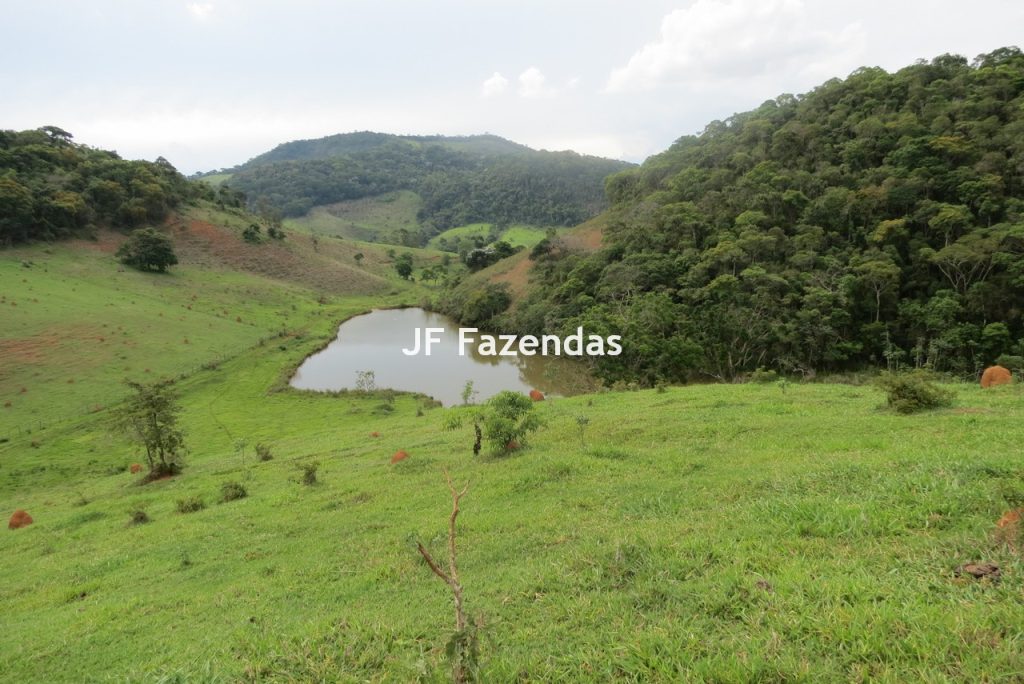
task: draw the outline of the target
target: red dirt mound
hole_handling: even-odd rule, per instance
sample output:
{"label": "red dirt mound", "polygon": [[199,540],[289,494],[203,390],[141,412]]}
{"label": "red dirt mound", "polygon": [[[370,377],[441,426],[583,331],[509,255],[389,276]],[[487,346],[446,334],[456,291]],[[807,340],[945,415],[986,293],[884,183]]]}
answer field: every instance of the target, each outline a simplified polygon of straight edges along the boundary
{"label": "red dirt mound", "polygon": [[996,523],[996,536],[999,541],[1008,545],[1012,548],[1016,549],[1020,541],[1022,541],[1021,532],[1021,522],[1024,515],[1024,508],[1017,508],[1006,512]]}
{"label": "red dirt mound", "polygon": [[380,433],[376,431],[372,432],[370,434],[371,437],[376,438],[380,437]]}
{"label": "red dirt mound", "polygon": [[133,475],[134,474],[141,472],[142,468],[141,464],[137,463],[134,463],[130,465],[130,471]]}
{"label": "red dirt mound", "polygon": [[14,512],[9,521],[8,525],[9,529],[18,529],[29,525],[33,523],[32,517],[24,510],[19,509]]}
{"label": "red dirt mound", "polygon": [[394,464],[406,459],[409,457],[409,454],[403,450],[398,450],[391,458],[391,463]]}
{"label": "red dirt mound", "polygon": [[543,393],[535,389],[532,389],[529,394],[530,399],[534,401],[544,401],[545,397]]}
{"label": "red dirt mound", "polygon": [[512,440],[506,444],[506,450],[510,451],[514,451],[520,448],[519,444],[516,440]]}
{"label": "red dirt mound", "polygon": [[1012,375],[1009,370],[1001,366],[993,366],[985,369],[981,379],[981,387],[985,388],[1012,383]]}

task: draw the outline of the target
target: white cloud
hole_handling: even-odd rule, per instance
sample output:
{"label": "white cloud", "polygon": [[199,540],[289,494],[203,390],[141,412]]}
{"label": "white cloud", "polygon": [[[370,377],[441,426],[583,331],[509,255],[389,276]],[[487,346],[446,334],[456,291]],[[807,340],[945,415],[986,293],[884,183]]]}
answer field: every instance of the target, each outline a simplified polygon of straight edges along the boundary
{"label": "white cloud", "polygon": [[520,74],[518,78],[519,84],[518,92],[521,97],[528,98],[540,98],[550,96],[554,94],[554,90],[547,85],[547,80],[543,73],[536,67],[530,67]]}
{"label": "white cloud", "polygon": [[496,96],[505,92],[508,86],[509,81],[499,72],[495,72],[492,76],[484,81],[482,85],[482,97],[488,97]]}
{"label": "white cloud", "polygon": [[724,82],[770,77],[778,81],[797,75],[801,84],[813,85],[818,79],[841,75],[858,66],[863,49],[864,35],[859,24],[853,23],[836,30],[826,30],[808,19],[802,0],[699,0],[689,7],[673,11],[663,18],[658,38],[644,46],[632,56],[626,65],[612,71],[605,86],[608,93],[650,90],[665,86],[688,85],[698,87]]}
{"label": "white cloud", "polygon": [[204,3],[194,2],[186,5],[186,8],[191,15],[196,19],[200,21],[205,21],[211,16],[214,10],[214,5],[211,3]]}

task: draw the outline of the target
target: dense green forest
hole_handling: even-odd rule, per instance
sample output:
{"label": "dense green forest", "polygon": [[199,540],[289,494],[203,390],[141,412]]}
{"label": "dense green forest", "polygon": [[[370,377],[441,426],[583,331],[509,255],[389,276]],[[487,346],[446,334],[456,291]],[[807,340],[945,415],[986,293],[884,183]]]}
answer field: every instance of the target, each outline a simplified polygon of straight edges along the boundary
{"label": "dense green forest", "polygon": [[55,126],[46,126],[39,129],[16,132],[9,130],[0,131],[0,246],[29,241],[58,239],[86,233],[101,225],[128,228],[162,221],[170,210],[182,201],[211,191],[203,185],[190,183],[161,157],[155,162],[122,160],[116,153],[73,143],[71,134]]}
{"label": "dense green forest", "polygon": [[436,136],[401,136],[364,132],[286,143],[233,170],[230,186],[245,192],[254,202],[264,198],[287,216],[301,216],[314,206],[378,195],[395,190],[413,190],[424,200],[419,218],[425,237],[455,226],[479,222],[501,224],[572,225],[588,219],[607,207],[602,185],[606,176],[630,167],[629,163],[564,152],[539,151],[490,135],[451,138]]}
{"label": "dense green forest", "polygon": [[[624,335],[624,355],[600,359],[596,370],[607,380],[676,381],[700,376],[728,380],[763,367],[803,375],[875,366],[918,366],[967,375],[1007,354],[1024,355],[1024,56],[1017,48],[1004,48],[969,61],[949,54],[890,73],[878,68],[862,68],[844,80],[831,80],[803,96],[784,95],[749,112],[710,124],[700,136],[686,136],[638,168],[609,177],[606,188],[612,207],[602,249],[592,254],[572,253],[553,241],[533,249],[535,288],[514,310],[492,316],[491,324],[508,330],[566,332],[582,324],[590,332]],[[492,314],[509,300],[495,288],[484,311]],[[445,306],[457,315],[468,302],[449,299]],[[468,303],[480,310],[481,294]]]}

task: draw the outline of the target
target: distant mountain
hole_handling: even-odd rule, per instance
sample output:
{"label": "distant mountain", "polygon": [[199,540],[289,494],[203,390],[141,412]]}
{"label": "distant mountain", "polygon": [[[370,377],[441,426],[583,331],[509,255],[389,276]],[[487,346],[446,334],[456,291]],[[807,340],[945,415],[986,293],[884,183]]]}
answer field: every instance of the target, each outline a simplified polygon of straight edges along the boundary
{"label": "distant mountain", "polygon": [[484,157],[493,157],[514,154],[528,154],[534,151],[529,147],[490,134],[451,137],[441,136],[402,136],[376,132],[364,131],[332,135],[317,139],[300,140],[283,143],[239,166],[238,170],[272,162],[320,159],[363,153],[396,141],[405,141],[415,144],[440,145],[450,149]]}
{"label": "distant mountain", "polygon": [[426,237],[451,227],[478,222],[500,224],[575,225],[601,212],[605,207],[604,178],[633,166],[625,162],[567,152],[538,151],[493,135],[455,137],[433,136],[402,136],[369,132],[359,132],[285,143],[231,170],[230,186],[247,194],[251,202],[267,201],[288,216],[301,216],[316,206],[381,195],[398,190],[414,191],[423,199],[419,214],[422,232]]}

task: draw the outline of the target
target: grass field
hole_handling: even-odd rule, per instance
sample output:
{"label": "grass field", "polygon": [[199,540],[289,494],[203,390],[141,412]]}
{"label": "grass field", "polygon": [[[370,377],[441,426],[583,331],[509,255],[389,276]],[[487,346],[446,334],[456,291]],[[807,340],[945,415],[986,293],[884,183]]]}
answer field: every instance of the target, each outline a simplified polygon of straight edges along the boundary
{"label": "grass field", "polygon": [[[240,239],[243,219],[207,208],[192,210],[169,227],[181,264],[165,274],[148,274],[121,267],[112,255],[123,235],[103,232],[98,240],[11,249],[0,253],[0,438],[102,410],[124,394],[123,379],[147,380],[196,372],[202,365],[242,354],[260,341],[300,331],[322,315],[337,324],[340,297],[347,312],[354,305],[366,310],[386,302],[418,302],[426,291],[399,279],[382,246],[324,240],[314,249],[309,235],[293,232],[283,241],[250,246]],[[415,253],[417,267],[439,262],[443,254],[424,250],[406,250]],[[366,256],[358,266],[352,255],[361,251]]]}
{"label": "grass field", "polygon": [[[376,305],[414,303],[423,292],[393,279],[394,294],[337,293],[321,301],[318,290],[221,265],[187,264],[168,276],[119,272],[102,246],[73,245],[0,251],[4,348],[0,392],[13,406],[0,410],[0,509],[25,508],[36,523],[0,536],[0,680],[14,682],[446,681],[443,649],[452,631],[451,595],[417,555],[416,539],[443,555],[450,502],[441,469],[470,484],[459,521],[460,572],[469,613],[481,624],[481,681],[1019,681],[1024,673],[1024,561],[995,535],[995,522],[1007,509],[1024,504],[1024,388],[1017,385],[988,390],[956,384],[954,407],[908,417],[887,412],[877,389],[843,385],[707,385],[549,400],[535,406],[547,424],[523,449],[507,457],[472,458],[470,432],[442,430],[445,413],[403,394],[389,413],[375,396],[306,394],[285,387],[289,370],[334,335],[339,320]],[[108,409],[84,413],[75,407],[116,402],[122,377],[177,377],[190,453],[182,476],[142,486],[126,469],[140,453],[110,429]],[[956,577],[955,568],[971,560],[997,562],[1003,575],[997,583]],[[240,482],[249,493],[243,500],[217,503],[225,482]],[[319,461],[318,485],[301,485],[298,464]],[[12,338],[42,350],[38,357],[10,353]],[[177,500],[195,496],[206,509],[178,514]],[[269,444],[274,460],[256,461],[254,445]],[[128,514],[144,508],[151,522],[132,526]],[[389,457],[400,448],[411,458],[391,466]]]}
{"label": "grass field", "polygon": [[[443,239],[453,246],[457,240],[478,237],[487,238],[491,230],[491,223],[474,223],[449,229],[431,238],[428,244],[431,248],[439,249]],[[532,247],[545,237],[546,233],[545,229],[533,226],[521,225],[513,225],[502,232],[499,238],[514,246]]]}
{"label": "grass field", "polygon": [[217,187],[225,182],[229,181],[233,174],[231,173],[215,173],[201,178],[202,181],[214,187]]}
{"label": "grass field", "polygon": [[286,226],[297,227],[320,234],[370,242],[387,242],[401,230],[415,231],[418,227],[417,213],[421,205],[421,199],[416,193],[409,191],[398,191],[378,196],[315,207],[302,217],[286,221]]}

